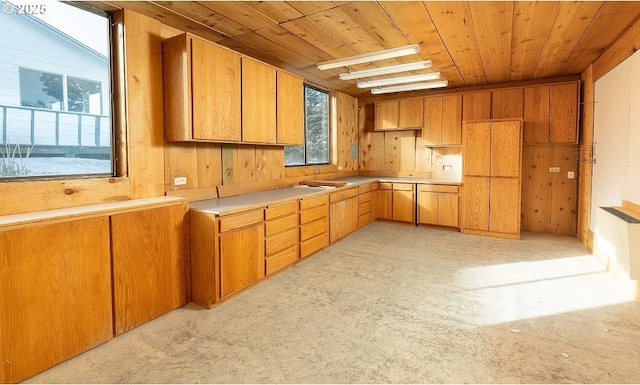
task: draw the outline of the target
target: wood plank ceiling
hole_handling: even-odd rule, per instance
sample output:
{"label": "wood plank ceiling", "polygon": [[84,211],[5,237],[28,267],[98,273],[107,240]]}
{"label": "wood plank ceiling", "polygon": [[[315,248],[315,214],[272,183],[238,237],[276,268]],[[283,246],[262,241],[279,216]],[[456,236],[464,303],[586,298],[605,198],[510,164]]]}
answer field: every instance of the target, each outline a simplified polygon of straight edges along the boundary
{"label": "wood plank ceiling", "polygon": [[521,81],[580,74],[605,50],[640,17],[640,2],[632,1],[539,2],[471,1],[456,2],[340,1],[273,1],[245,2],[235,1],[189,2],[183,1],[117,2],[107,1],[102,6],[130,9],[248,55],[303,76],[309,83],[333,90],[338,90],[357,97],[369,96],[369,90],[356,88],[356,80],[342,81],[337,78],[339,73],[347,72],[347,68],[322,71],[316,70],[316,63],[411,44],[420,44],[420,54],[396,59],[352,66],[352,70],[430,59],[433,63],[433,70],[415,71],[411,74],[439,71],[452,88]]}

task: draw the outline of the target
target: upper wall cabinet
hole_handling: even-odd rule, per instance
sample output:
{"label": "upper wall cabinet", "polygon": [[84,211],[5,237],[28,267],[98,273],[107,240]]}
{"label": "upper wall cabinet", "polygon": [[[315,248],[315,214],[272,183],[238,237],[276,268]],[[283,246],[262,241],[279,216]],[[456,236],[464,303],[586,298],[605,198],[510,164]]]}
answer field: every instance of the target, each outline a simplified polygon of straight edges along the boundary
{"label": "upper wall cabinet", "polygon": [[405,99],[403,100],[397,100],[381,102],[376,103],[375,108],[376,113],[375,122],[375,131],[400,130],[421,129],[423,124],[423,99]]}
{"label": "upper wall cabinet", "polygon": [[304,90],[303,79],[282,71],[277,71],[277,143],[288,145],[304,145]]}
{"label": "upper wall cabinet", "polygon": [[171,141],[241,141],[241,56],[223,48],[186,35],[180,35],[164,41],[164,95],[166,140]]}
{"label": "upper wall cabinet", "polygon": [[465,93],[463,96],[463,121],[470,121],[489,120],[491,117],[491,92],[489,91],[483,92]]}
{"label": "upper wall cabinet", "polygon": [[523,119],[523,88],[514,88],[512,89],[498,90],[492,91],[491,115],[491,119]]}
{"label": "upper wall cabinet", "polygon": [[277,125],[276,116],[276,72],[275,68],[252,59],[244,58],[242,60],[242,141],[248,142],[265,143],[276,143],[276,129]]}
{"label": "upper wall cabinet", "polygon": [[422,133],[423,142],[425,146],[456,146],[461,145],[462,98],[460,94],[437,97],[428,97],[424,99],[424,119]]}
{"label": "upper wall cabinet", "polygon": [[524,89],[524,143],[577,143],[578,117],[578,107],[579,93],[578,82],[530,87]]}
{"label": "upper wall cabinet", "polygon": [[304,118],[303,79],[271,66],[188,34],[183,34],[163,41],[164,63],[165,137],[167,141],[195,141],[228,142],[279,145],[301,145],[304,141]]}

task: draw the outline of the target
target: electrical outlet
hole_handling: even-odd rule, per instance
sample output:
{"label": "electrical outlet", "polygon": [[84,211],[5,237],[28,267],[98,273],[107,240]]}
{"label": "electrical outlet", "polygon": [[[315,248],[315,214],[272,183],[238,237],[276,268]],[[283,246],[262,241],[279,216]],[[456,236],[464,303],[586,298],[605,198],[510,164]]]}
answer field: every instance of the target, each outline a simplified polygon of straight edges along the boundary
{"label": "electrical outlet", "polygon": [[443,165],[442,167],[443,171],[450,171],[452,170],[452,166],[450,165]]}
{"label": "electrical outlet", "polygon": [[186,185],[187,183],[187,177],[175,177],[174,180],[174,185],[177,186],[182,185]]}
{"label": "electrical outlet", "polygon": [[556,173],[560,172],[560,167],[549,167],[549,172]]}
{"label": "electrical outlet", "polygon": [[567,178],[569,179],[573,179],[575,178],[575,174],[574,171],[568,171],[567,174]]}

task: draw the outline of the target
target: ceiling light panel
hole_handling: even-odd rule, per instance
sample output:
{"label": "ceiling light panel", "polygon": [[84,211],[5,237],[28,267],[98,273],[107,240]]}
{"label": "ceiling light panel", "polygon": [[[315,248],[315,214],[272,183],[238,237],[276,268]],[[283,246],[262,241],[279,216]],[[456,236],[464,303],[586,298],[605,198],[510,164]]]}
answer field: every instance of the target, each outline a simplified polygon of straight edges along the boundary
{"label": "ceiling light panel", "polygon": [[430,89],[435,88],[448,87],[448,81],[444,80],[440,81],[424,83],[411,84],[395,86],[376,88],[371,89],[371,93],[375,95],[388,93],[408,91]]}
{"label": "ceiling light panel", "polygon": [[349,58],[338,59],[317,64],[317,68],[320,70],[324,70],[364,63],[410,55],[419,53],[419,45],[416,44],[394,48],[386,50],[348,57]]}
{"label": "ceiling light panel", "polygon": [[347,73],[340,74],[339,77],[340,80],[350,80],[362,78],[389,74],[417,70],[426,69],[431,68],[432,64],[431,60],[425,60],[427,61],[416,62],[376,68],[358,71],[354,71]]}
{"label": "ceiling light panel", "polygon": [[408,83],[419,82],[424,81],[435,80],[440,79],[440,72],[435,72],[433,73],[423,74],[383,79],[368,81],[360,82],[356,83],[358,88],[367,88],[390,85]]}

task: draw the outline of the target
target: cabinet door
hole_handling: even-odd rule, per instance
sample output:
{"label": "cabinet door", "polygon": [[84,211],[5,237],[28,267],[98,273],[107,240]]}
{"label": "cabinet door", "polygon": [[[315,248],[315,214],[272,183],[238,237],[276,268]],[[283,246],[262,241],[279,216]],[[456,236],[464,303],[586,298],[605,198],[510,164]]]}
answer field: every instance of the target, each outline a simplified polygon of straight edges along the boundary
{"label": "cabinet door", "polygon": [[241,141],[241,83],[240,56],[226,49],[192,38],[191,48],[192,66],[192,77],[191,82],[192,86],[193,134],[193,139],[231,141]]}
{"label": "cabinet door", "polygon": [[490,175],[491,159],[491,122],[477,122],[475,123],[464,123],[463,128],[463,152],[462,156],[463,160],[463,175],[473,175],[486,176]]}
{"label": "cabinet door", "polygon": [[463,95],[463,121],[468,121],[489,120],[491,116],[491,91],[484,92],[468,93]]}
{"label": "cabinet door", "polygon": [[458,194],[446,193],[440,193],[438,196],[438,224],[444,226],[459,227],[459,198]]}
{"label": "cabinet door", "polygon": [[442,145],[461,145],[462,141],[462,95],[458,94],[459,95],[448,95],[442,97]]}
{"label": "cabinet door", "polygon": [[357,196],[355,196],[344,200],[330,204],[329,219],[329,240],[331,244],[358,229],[358,200]]}
{"label": "cabinet door", "polygon": [[423,224],[438,224],[438,193],[432,192],[418,191],[418,223]]}
{"label": "cabinet door", "polygon": [[104,217],[41,225],[9,231],[0,231],[0,317],[0,383],[17,383],[111,339],[113,335],[109,227],[109,218]]}
{"label": "cabinet door", "polygon": [[554,85],[550,87],[550,141],[553,143],[577,143],[577,122],[578,100],[578,83],[569,83],[571,84]]}
{"label": "cabinet door", "polygon": [[466,229],[475,230],[481,230],[485,231],[489,230],[489,191],[490,177],[469,177],[465,176],[463,179],[463,220],[462,227]]}
{"label": "cabinet door", "polygon": [[491,178],[490,218],[490,231],[494,232],[514,234],[518,234],[520,227],[520,184],[518,178]]}
{"label": "cabinet door", "polygon": [[291,145],[304,145],[304,91],[303,80],[300,78],[282,71],[277,71],[277,143]]}
{"label": "cabinet door", "polygon": [[264,277],[264,225],[261,223],[239,230],[226,233],[220,235],[220,274],[221,298],[224,298],[244,288],[249,286]]}
{"label": "cabinet door", "polygon": [[378,190],[378,198],[377,217],[381,219],[391,220],[392,218],[393,190]]}
{"label": "cabinet door", "polygon": [[528,87],[524,89],[524,143],[547,143],[549,140],[549,86],[540,86],[536,87]]}
{"label": "cabinet door", "polygon": [[514,89],[492,91],[492,111],[491,118],[494,119],[519,118],[519,119],[523,118],[523,88],[516,88]]}
{"label": "cabinet door", "polygon": [[424,99],[424,119],[422,133],[423,142],[425,146],[438,146],[442,144],[443,102],[443,97],[429,97]]}
{"label": "cabinet door", "polygon": [[174,206],[141,210],[111,216],[111,220],[115,332],[118,335],[185,304],[187,291],[185,243],[186,235],[184,219],[187,211],[185,203]]}
{"label": "cabinet door", "polygon": [[518,177],[521,172],[521,125],[519,121],[505,121],[501,122],[493,122],[491,128],[491,176]]}
{"label": "cabinet door", "polygon": [[242,141],[256,143],[268,143],[275,144],[277,139],[276,130],[276,70],[272,67],[257,61],[246,58],[242,58]]}
{"label": "cabinet door", "polygon": [[415,196],[413,191],[403,191],[393,190],[392,215],[392,219],[395,221],[407,222],[414,223],[415,202],[414,197]]}
{"label": "cabinet door", "polygon": [[373,221],[377,220],[378,216],[378,190],[372,190],[371,193],[371,221]]}
{"label": "cabinet door", "polygon": [[397,130],[399,121],[399,105],[398,101],[391,101],[387,102],[380,102],[375,104],[375,130],[379,131],[388,130]]}
{"label": "cabinet door", "polygon": [[399,123],[398,125],[400,129],[418,129],[422,127],[423,123],[423,99],[407,99],[405,100],[399,100]]}

